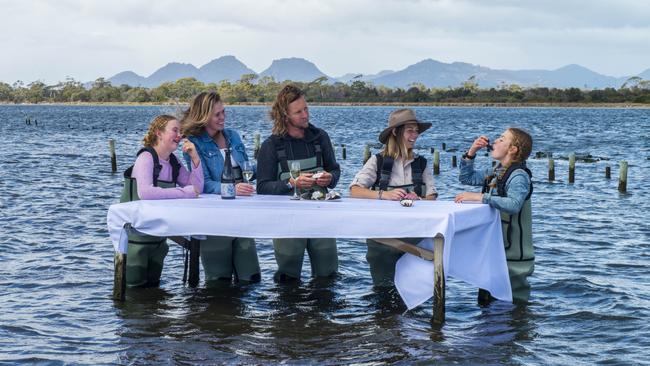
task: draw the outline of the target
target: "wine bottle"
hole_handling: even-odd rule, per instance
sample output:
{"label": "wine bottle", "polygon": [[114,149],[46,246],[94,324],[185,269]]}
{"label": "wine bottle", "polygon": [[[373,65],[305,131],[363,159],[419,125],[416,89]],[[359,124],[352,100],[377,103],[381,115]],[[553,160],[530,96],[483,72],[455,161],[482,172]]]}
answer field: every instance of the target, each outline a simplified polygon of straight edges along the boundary
{"label": "wine bottle", "polygon": [[221,199],[235,199],[236,194],[234,174],[232,166],[230,148],[227,146],[225,154],[225,159],[221,177]]}

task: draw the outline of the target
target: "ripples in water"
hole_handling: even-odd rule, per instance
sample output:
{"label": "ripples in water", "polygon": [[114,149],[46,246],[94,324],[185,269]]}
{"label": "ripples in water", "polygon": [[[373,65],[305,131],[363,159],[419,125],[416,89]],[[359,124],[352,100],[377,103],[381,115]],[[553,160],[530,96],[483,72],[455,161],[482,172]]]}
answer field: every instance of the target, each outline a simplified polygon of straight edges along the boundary
{"label": "ripples in water", "polygon": [[[530,159],[535,185],[533,203],[536,264],[531,303],[525,307],[497,302],[484,309],[475,305],[476,289],[450,278],[447,289],[447,321],[442,328],[431,327],[431,302],[408,313],[395,291],[373,289],[365,257],[365,243],[358,240],[339,240],[341,276],[328,283],[307,279],[293,286],[279,286],[272,282],[275,261],[270,240],[257,241],[263,282],[246,286],[226,285],[193,289],[182,286],[183,254],[179,247],[171,246],[160,289],[128,290],[126,303],[112,302],[113,252],[105,225],[107,207],[118,200],[122,182],[121,174],[111,174],[107,140],[115,138],[119,170],[131,165],[148,122],[168,107],[134,107],[0,106],[0,129],[12,147],[0,155],[0,230],[0,363],[71,364],[370,364],[400,363],[405,364],[647,364],[650,357],[650,266],[650,230],[646,216],[650,209],[649,110],[529,108],[416,108],[419,117],[435,125],[418,139],[418,152],[430,156],[430,147],[439,148],[444,141],[450,151],[441,151],[441,173],[435,180],[442,199],[449,200],[458,192],[469,189],[457,182],[457,170],[451,168],[451,155],[459,156],[480,131],[496,137],[507,125],[522,125],[534,134],[536,151],[552,151],[556,159],[556,181],[548,183],[545,159]],[[343,192],[360,166],[365,143],[374,144],[393,107],[312,107],[312,121],[328,131],[341,157],[340,144],[346,144],[348,160],[340,160],[343,172],[338,188]],[[256,131],[264,138],[270,129],[265,107],[229,107],[228,124],[242,132],[250,153]],[[575,184],[567,184],[568,163],[562,157],[573,151],[611,159],[589,164],[577,163]],[[618,160],[629,160],[628,194],[617,193]],[[27,115],[39,119],[39,127],[23,125]],[[613,180],[604,179],[604,166],[611,165]],[[480,156],[478,163],[488,165],[487,158]]]}

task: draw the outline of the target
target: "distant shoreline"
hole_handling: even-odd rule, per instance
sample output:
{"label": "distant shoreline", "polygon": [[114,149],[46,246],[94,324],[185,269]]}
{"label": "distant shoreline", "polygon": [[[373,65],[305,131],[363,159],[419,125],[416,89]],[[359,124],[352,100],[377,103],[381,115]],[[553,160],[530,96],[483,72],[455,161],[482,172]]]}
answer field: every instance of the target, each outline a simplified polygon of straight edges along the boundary
{"label": "distant shoreline", "polygon": [[[312,106],[328,106],[351,107],[358,106],[397,107],[404,106],[427,107],[460,107],[509,108],[598,108],[645,109],[650,109],[650,104],[636,103],[505,103],[483,102],[442,102],[402,103],[384,103],[362,102],[308,102]],[[1,106],[108,106],[166,106],[170,107],[183,106],[187,106],[189,103],[176,103],[130,102],[83,102],[61,103],[10,103],[0,102]],[[226,105],[237,106],[266,106],[270,107],[272,103],[250,102],[237,102],[233,103],[226,103]]]}

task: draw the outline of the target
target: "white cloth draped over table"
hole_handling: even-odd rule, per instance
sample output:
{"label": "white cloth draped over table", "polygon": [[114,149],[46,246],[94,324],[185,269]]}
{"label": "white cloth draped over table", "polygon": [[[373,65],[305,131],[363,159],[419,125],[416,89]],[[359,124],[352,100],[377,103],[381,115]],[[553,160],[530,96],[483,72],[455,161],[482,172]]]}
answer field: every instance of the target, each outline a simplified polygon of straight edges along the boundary
{"label": "white cloth draped over table", "polygon": [[[238,197],[234,200],[221,200],[219,195],[202,195],[199,199],[145,200],[110,205],[107,218],[110,237],[116,251],[126,253],[128,242],[125,225],[129,225],[141,233],[157,236],[177,236],[206,235],[263,238],[325,238],[329,237],[358,239],[414,237],[433,238],[440,232],[445,239],[443,262],[445,274],[490,291],[494,297],[508,301],[512,300],[498,211],[482,204],[458,204],[447,201],[416,201],[413,207],[401,207],[398,202],[348,198],[332,201],[291,201],[288,196],[255,195],[250,197]],[[395,280],[397,288],[410,310],[428,299],[433,295],[433,263],[406,253],[398,262]],[[432,239],[426,239],[420,245],[432,249]]]}

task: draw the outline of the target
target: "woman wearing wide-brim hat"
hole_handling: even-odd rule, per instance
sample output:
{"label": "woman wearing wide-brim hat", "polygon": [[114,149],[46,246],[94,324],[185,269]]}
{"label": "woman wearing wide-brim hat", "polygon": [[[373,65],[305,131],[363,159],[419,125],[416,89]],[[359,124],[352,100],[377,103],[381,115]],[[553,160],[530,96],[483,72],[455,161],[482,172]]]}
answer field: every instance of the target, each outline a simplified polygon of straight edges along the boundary
{"label": "woman wearing wide-brim hat", "polygon": [[[405,199],[415,200],[423,199],[433,200],[437,197],[432,172],[425,158],[417,155],[413,150],[416,141],[420,134],[431,127],[431,123],[418,120],[413,109],[398,109],[390,114],[388,121],[388,127],[379,134],[379,141],[385,145],[381,152],[370,157],[363,167],[355,176],[350,186],[350,197],[398,201]],[[370,265],[373,283],[378,286],[392,285],[394,276],[395,264],[403,252],[367,239],[368,248],[367,259]],[[421,238],[405,238],[401,239],[413,243],[419,242]]]}

